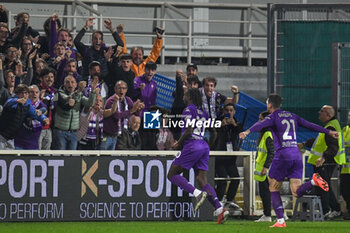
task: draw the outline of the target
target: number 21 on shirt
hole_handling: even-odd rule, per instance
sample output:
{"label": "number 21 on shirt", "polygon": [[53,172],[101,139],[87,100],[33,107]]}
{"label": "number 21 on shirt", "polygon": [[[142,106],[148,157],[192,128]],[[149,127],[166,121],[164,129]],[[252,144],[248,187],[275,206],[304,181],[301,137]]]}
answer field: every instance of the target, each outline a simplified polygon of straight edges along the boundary
{"label": "number 21 on shirt", "polygon": [[286,126],[285,130],[283,134],[283,140],[296,140],[296,134],[295,123],[294,119],[288,119],[290,120],[284,119],[283,119],[281,123]]}

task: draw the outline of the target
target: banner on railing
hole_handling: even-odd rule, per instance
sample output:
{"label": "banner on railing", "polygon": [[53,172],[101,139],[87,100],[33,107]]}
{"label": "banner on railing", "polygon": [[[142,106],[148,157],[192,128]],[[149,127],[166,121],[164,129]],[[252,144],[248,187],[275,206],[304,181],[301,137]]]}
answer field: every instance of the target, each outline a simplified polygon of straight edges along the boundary
{"label": "banner on railing", "polygon": [[[138,156],[95,156],[77,157],[59,156],[55,157],[37,156],[0,156],[0,221],[80,221],[103,220],[166,220],[184,219],[199,220],[213,220],[212,212],[213,208],[206,202],[199,211],[194,211],[194,197],[171,185],[166,176],[172,161],[172,157]],[[196,177],[192,170],[189,174],[189,180],[193,184]],[[208,180],[214,180],[213,168],[208,173]],[[213,158],[211,158],[209,167],[214,168]]]}

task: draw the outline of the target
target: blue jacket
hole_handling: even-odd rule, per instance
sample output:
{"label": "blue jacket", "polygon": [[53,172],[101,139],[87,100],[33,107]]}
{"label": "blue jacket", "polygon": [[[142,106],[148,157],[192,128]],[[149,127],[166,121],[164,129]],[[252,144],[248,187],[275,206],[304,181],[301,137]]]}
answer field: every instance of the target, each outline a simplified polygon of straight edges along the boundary
{"label": "blue jacket", "polygon": [[18,132],[24,120],[27,116],[31,117],[43,123],[43,120],[47,118],[44,114],[37,116],[34,108],[30,99],[28,99],[24,105],[17,103],[18,97],[17,96],[10,98],[6,102],[2,114],[0,118],[0,133],[3,137],[7,139],[7,140],[14,139]]}

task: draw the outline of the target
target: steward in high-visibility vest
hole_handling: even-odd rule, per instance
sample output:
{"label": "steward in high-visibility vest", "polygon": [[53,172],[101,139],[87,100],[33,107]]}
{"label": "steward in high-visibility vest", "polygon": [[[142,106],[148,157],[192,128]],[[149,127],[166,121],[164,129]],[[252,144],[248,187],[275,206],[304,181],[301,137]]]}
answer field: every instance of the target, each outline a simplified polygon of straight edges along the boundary
{"label": "steward in high-visibility vest", "polygon": [[[268,169],[270,166],[274,153],[274,148],[270,148],[272,146],[273,147],[273,137],[271,132],[270,131],[266,131],[263,135],[260,141],[258,146],[257,151],[256,163],[254,173],[254,179],[257,181],[261,181],[259,182],[265,181],[265,180],[267,176],[266,172],[263,176],[262,171],[264,167]],[[269,148],[268,146],[268,142],[266,142],[270,140],[270,141],[271,146]],[[272,152],[272,157],[271,155]]]}
{"label": "steward in high-visibility vest", "polygon": [[[311,148],[310,153],[310,155],[307,162],[311,164],[316,165],[316,160],[323,156],[326,161],[326,163],[329,163],[331,158],[327,157],[324,153],[327,149],[328,147],[326,143],[325,134],[323,133],[319,133]],[[345,155],[344,140],[341,128],[337,119],[333,118],[326,124],[325,128],[333,127],[339,134],[338,141],[338,150],[336,154],[335,154],[333,158],[336,163],[340,165],[345,164]]]}
{"label": "steward in high-visibility vest", "polygon": [[343,132],[344,142],[346,150],[346,164],[342,165],[341,174],[350,174],[350,126],[348,125],[344,127],[342,131]]}

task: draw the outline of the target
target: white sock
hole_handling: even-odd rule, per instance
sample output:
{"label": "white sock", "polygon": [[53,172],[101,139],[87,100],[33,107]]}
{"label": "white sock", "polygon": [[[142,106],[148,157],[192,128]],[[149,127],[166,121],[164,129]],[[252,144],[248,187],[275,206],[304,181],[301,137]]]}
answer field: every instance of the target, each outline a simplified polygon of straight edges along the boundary
{"label": "white sock", "polygon": [[315,183],[313,179],[311,179],[311,183],[314,187],[315,185]]}
{"label": "white sock", "polygon": [[277,218],[277,222],[280,224],[283,224],[285,222],[284,218],[280,218],[278,220]]}
{"label": "white sock", "polygon": [[202,191],[198,189],[195,189],[193,193],[194,196],[197,197],[200,195]]}

